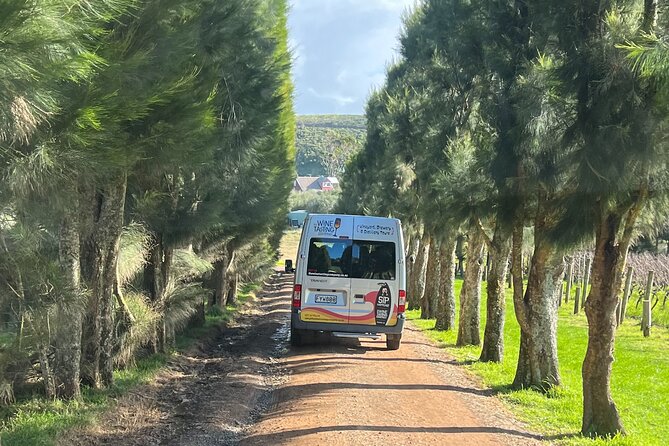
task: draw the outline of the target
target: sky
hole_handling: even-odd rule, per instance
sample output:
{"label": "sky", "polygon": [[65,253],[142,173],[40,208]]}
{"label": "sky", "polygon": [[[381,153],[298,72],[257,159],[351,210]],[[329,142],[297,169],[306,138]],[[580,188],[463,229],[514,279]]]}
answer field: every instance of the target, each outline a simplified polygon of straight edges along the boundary
{"label": "sky", "polygon": [[293,68],[293,77],[295,85],[295,108],[297,114],[363,114],[367,97],[373,88],[383,85],[386,67],[397,55],[399,30],[403,13],[414,4],[414,0],[290,0],[291,8],[289,15],[289,38],[294,57]]}

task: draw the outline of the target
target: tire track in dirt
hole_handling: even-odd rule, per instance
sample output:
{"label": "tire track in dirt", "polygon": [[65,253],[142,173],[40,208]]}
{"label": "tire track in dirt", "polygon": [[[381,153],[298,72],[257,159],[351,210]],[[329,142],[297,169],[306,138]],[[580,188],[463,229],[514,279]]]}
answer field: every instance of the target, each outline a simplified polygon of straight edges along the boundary
{"label": "tire track in dirt", "polygon": [[369,446],[392,445],[540,445],[541,437],[531,433],[509,413],[491,391],[482,386],[445,353],[410,325],[405,329],[401,348],[395,352],[386,350],[384,341],[329,340],[323,339],[307,347],[290,349],[280,363],[290,377],[274,394],[275,405],[251,428],[241,442],[241,446],[280,445],[310,446],[317,445],[362,445]]}
{"label": "tire track in dirt", "polygon": [[247,306],[235,322],[187,354],[177,356],[155,381],[120,399],[114,408],[94,427],[72,432],[60,440],[59,445],[166,445],[170,446],[343,445],[532,445],[541,444],[540,437],[531,433],[509,413],[497,399],[442,351],[409,325],[405,330],[401,348],[395,352],[386,350],[384,341],[359,341],[321,336],[314,344],[299,348],[287,348],[292,276],[276,273],[254,303]]}
{"label": "tire track in dirt", "polygon": [[292,276],[277,273],[271,277],[256,301],[245,305],[234,322],[222,328],[212,337],[186,353],[177,355],[152,383],[141,387],[119,399],[113,408],[94,426],[70,432],[57,441],[59,445],[105,445],[124,446],[175,445],[200,446],[237,444],[240,436],[272,402],[272,390],[285,379],[277,357],[285,353],[290,306],[288,298],[292,283]]}

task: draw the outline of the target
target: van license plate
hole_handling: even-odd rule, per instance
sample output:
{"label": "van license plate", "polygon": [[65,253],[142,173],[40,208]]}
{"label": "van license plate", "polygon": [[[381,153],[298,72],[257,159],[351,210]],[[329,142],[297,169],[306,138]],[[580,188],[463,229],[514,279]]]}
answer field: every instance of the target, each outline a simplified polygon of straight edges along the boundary
{"label": "van license plate", "polygon": [[335,295],[316,295],[315,298],[315,303],[332,304],[336,304],[337,302],[337,296]]}

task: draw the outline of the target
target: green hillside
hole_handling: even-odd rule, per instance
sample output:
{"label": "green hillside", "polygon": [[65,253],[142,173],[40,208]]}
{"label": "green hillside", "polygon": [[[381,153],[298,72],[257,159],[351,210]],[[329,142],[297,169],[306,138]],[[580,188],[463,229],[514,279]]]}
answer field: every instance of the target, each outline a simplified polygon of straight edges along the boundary
{"label": "green hillside", "polygon": [[296,166],[298,175],[327,175],[340,176],[348,159],[361,148],[365,138],[366,124],[365,117],[361,115],[303,115],[297,117],[296,148]]}

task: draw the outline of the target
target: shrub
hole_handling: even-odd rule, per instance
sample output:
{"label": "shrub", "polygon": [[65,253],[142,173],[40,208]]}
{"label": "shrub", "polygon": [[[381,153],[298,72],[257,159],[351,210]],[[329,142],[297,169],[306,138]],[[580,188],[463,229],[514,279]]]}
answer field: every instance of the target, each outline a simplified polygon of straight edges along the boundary
{"label": "shrub", "polygon": [[304,192],[292,192],[290,198],[290,210],[306,210],[312,213],[332,213],[340,195],[339,191],[322,192],[318,191],[308,191]]}

